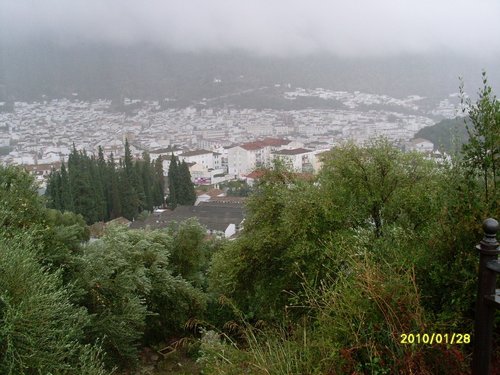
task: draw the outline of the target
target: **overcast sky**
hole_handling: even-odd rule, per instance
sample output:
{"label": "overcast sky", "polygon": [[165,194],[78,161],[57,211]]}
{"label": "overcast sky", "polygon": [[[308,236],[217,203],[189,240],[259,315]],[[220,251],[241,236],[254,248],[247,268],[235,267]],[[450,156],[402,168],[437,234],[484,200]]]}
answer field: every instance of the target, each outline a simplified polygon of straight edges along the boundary
{"label": "overcast sky", "polygon": [[262,55],[288,56],[327,52],[339,56],[358,57],[371,56],[382,57],[408,53],[416,54],[448,51],[468,56],[500,58],[500,0],[265,0],[0,0],[0,33],[11,41],[32,39],[44,36],[62,43],[99,42],[122,44],[150,43],[162,47],[185,51],[238,49]]}

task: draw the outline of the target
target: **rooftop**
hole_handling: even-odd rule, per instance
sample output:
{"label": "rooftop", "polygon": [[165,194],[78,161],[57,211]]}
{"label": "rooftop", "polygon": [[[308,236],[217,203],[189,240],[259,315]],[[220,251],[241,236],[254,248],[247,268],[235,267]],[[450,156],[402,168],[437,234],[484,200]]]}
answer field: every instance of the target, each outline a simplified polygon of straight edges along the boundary
{"label": "rooftop", "polygon": [[179,206],[175,209],[153,214],[143,221],[137,220],[131,224],[130,228],[141,228],[148,227],[152,229],[157,229],[167,227],[170,223],[183,221],[191,218],[195,218],[209,230],[225,231],[229,224],[239,225],[244,220],[244,207],[240,204],[227,204],[219,202],[203,202],[196,206]]}
{"label": "rooftop", "polygon": [[202,155],[207,154],[212,154],[213,152],[208,150],[200,149],[202,150],[198,150],[188,151],[181,154],[178,156],[183,156],[185,157]]}
{"label": "rooftop", "polygon": [[288,149],[272,152],[275,154],[280,155],[297,155],[311,152],[311,150],[306,149],[302,148],[299,148],[295,149],[286,150]]}

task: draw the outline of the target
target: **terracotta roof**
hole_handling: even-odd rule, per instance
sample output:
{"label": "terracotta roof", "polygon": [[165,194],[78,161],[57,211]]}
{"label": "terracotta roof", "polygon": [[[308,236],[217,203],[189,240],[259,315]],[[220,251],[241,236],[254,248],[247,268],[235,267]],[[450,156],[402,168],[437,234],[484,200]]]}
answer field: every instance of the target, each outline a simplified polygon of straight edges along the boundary
{"label": "terracotta roof", "polygon": [[241,147],[244,149],[249,151],[261,149],[267,146],[266,144],[265,144],[261,141],[253,141],[255,142],[250,142],[242,144]]}
{"label": "terracotta roof", "polygon": [[241,147],[247,150],[256,150],[271,146],[281,146],[289,144],[291,141],[289,140],[273,138],[264,138],[263,140],[259,140],[242,144]]}
{"label": "terracotta roof", "polygon": [[255,170],[250,173],[244,176],[247,178],[254,179],[256,179],[262,177],[265,173],[263,171],[259,170]]}
{"label": "terracotta roof", "polygon": [[266,145],[271,146],[281,146],[289,144],[291,142],[290,140],[275,138],[265,138],[261,141],[264,142]]}

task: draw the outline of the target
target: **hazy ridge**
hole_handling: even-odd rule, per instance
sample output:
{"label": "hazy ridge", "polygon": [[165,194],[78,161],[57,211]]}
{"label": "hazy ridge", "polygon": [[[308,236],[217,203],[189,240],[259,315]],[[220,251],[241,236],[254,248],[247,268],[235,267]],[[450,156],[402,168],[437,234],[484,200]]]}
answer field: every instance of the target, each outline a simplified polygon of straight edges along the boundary
{"label": "hazy ridge", "polygon": [[472,58],[464,61],[451,55],[433,56],[402,55],[398,57],[357,59],[337,58],[330,55],[316,55],[305,57],[284,58],[251,56],[242,52],[222,52],[184,53],[167,51],[145,45],[128,48],[104,45],[88,44],[61,48],[58,44],[41,41],[37,43],[15,44],[4,43],[0,51],[0,100],[39,101],[44,94],[49,98],[70,96],[76,92],[81,99],[132,97],[148,99],[176,98],[182,106],[193,101],[276,84],[289,84],[293,87],[315,88],[322,87],[330,89],[385,94],[397,97],[415,94],[431,97],[442,97],[458,90],[459,76],[464,76],[467,90],[479,87],[481,70],[486,69],[494,88],[500,81],[500,75],[492,68],[495,63],[481,64]]}

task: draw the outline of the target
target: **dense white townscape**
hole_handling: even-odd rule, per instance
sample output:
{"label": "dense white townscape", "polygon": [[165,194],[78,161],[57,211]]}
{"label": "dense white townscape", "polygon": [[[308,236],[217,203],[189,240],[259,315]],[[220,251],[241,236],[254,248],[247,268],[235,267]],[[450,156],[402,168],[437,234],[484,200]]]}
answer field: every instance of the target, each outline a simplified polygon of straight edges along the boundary
{"label": "dense white townscape", "polygon": [[[292,101],[300,97],[313,97],[341,102],[342,108],[331,109],[273,110],[238,109],[228,106],[222,108],[192,107],[180,109],[162,109],[158,102],[124,99],[124,105],[136,105],[128,114],[113,111],[110,100],[83,101],[64,99],[30,103],[15,102],[13,112],[0,112],[0,146],[3,152],[0,156],[0,163],[33,166],[54,166],[67,159],[73,145],[92,154],[101,146],[108,156],[112,152],[117,160],[123,155],[125,138],[133,145],[133,152],[137,157],[144,151],[150,152],[153,158],[174,152],[191,164],[192,176],[200,181],[212,181],[245,176],[258,166],[278,157],[284,159],[296,169],[315,169],[317,165],[315,155],[345,140],[353,140],[360,143],[374,137],[384,136],[398,144],[408,143],[421,128],[435,124],[437,118],[451,118],[456,116],[455,93],[442,100],[433,108],[421,108],[418,104],[425,98],[415,95],[400,100],[383,95],[320,89],[309,90],[299,88],[282,93],[284,98]],[[432,143],[414,139],[414,148],[432,150]]]}

